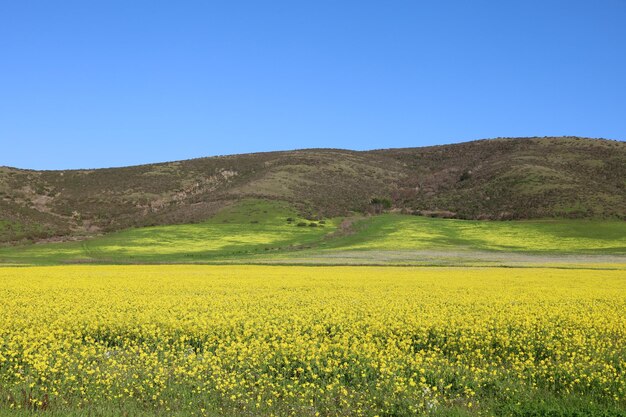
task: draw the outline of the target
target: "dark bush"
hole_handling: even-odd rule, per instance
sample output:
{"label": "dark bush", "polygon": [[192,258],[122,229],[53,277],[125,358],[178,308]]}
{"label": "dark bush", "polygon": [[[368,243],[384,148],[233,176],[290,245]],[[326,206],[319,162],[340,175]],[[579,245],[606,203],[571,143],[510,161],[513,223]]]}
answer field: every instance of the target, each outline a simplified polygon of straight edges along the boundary
{"label": "dark bush", "polygon": [[471,171],[467,170],[461,174],[459,181],[461,181],[462,182],[470,179],[472,175],[471,176]]}
{"label": "dark bush", "polygon": [[392,204],[391,200],[387,198],[375,198],[371,199],[370,204],[374,206],[380,206],[384,209],[388,209],[391,208]]}

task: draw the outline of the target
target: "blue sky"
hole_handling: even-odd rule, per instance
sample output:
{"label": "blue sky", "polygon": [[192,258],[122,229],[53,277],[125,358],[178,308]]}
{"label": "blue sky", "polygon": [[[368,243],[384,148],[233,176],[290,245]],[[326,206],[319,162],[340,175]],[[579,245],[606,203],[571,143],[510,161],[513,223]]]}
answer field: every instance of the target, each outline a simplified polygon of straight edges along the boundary
{"label": "blue sky", "polygon": [[0,165],[39,169],[86,168],[116,166],[225,154],[316,147],[364,149],[431,145],[502,136],[574,135],[626,140],[626,0],[584,1],[252,1],[21,1],[0,0]]}

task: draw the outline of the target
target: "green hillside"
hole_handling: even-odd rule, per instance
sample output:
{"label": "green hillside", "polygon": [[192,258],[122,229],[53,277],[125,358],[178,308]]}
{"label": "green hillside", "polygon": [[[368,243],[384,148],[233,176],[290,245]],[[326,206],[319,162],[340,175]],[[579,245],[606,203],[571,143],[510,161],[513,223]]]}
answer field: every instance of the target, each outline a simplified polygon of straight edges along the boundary
{"label": "green hillside", "polygon": [[432,218],[411,215],[387,214],[366,217],[358,216],[346,219],[334,218],[319,220],[308,220],[299,216],[296,210],[285,203],[249,199],[224,208],[208,221],[194,224],[159,226],[130,229],[82,241],[53,243],[44,243],[0,248],[0,263],[21,264],[46,264],[91,262],[102,263],[203,263],[240,262],[319,263],[321,257],[330,257],[338,263],[351,263],[345,260],[354,253],[368,254],[362,263],[370,263],[391,252],[403,254],[403,263],[422,263],[425,252],[439,251],[438,258],[446,258],[471,255],[470,260],[485,258],[484,252],[511,254],[558,255],[611,255],[626,264],[626,222],[620,221],[545,220],[511,221],[476,221]]}
{"label": "green hillside", "polygon": [[344,249],[369,250],[416,250],[439,249],[466,249],[496,251],[536,253],[595,253],[626,254],[626,222],[618,221],[574,220],[480,221],[430,218],[415,216],[384,214],[363,220],[355,225],[356,233],[333,241],[333,247]]}
{"label": "green hillside", "polygon": [[297,215],[296,211],[284,203],[259,200],[244,200],[235,205],[224,208],[209,220],[201,223],[150,227],[130,229],[83,241],[36,244],[0,248],[0,262],[34,263],[83,262],[91,261],[110,262],[184,262],[207,261],[229,257],[243,257],[271,251],[292,250],[296,247],[321,241],[324,236],[336,227],[332,220],[321,221],[306,220]]}

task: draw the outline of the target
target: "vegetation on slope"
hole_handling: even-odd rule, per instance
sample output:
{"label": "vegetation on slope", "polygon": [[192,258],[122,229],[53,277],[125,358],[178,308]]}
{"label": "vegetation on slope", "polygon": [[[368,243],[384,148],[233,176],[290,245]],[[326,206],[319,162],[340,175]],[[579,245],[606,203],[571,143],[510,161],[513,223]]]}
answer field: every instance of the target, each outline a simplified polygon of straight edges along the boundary
{"label": "vegetation on slope", "polygon": [[300,217],[294,209],[284,203],[272,201],[247,199],[226,207],[204,223],[158,226],[129,229],[82,241],[44,243],[0,248],[0,262],[25,263],[96,262],[119,262],[123,263],[144,262],[186,262],[213,261],[228,258],[242,258],[279,251],[288,251],[318,243],[336,228],[336,221],[332,219],[320,220],[308,220]]}
{"label": "vegetation on slope", "polygon": [[180,263],[236,261],[240,262],[289,261],[300,257],[299,263],[309,255],[341,254],[351,251],[369,251],[374,259],[376,251],[419,251],[438,250],[448,256],[467,251],[485,251],[515,253],[554,254],[626,255],[626,222],[599,220],[567,220],[479,221],[431,218],[411,215],[387,214],[343,220],[339,218],[308,220],[298,216],[297,211],[285,203],[255,199],[248,199],[224,208],[208,221],[195,224],[158,226],[129,229],[82,241],[54,243],[44,243],[0,248],[0,263],[41,264],[92,262],[117,263]]}
{"label": "vegetation on slope", "polygon": [[432,249],[453,250],[479,250],[513,252],[550,253],[626,254],[626,222],[620,221],[578,220],[555,219],[546,220],[502,221],[483,221],[433,218],[392,214],[384,214],[363,219],[355,224],[355,233],[333,240],[328,249],[355,250],[424,250]]}
{"label": "vegetation on slope", "polygon": [[529,138],[525,139],[496,139],[433,147],[358,152],[341,150],[321,149],[226,156],[112,169],[56,171],[34,171],[0,167],[0,241],[38,240],[58,236],[91,235],[134,227],[204,222],[222,208],[242,199],[253,198],[286,202],[294,206],[300,215],[309,218],[342,216],[354,212],[379,212],[383,209],[469,219],[588,218],[626,219],[626,146],[624,142],[576,138]]}
{"label": "vegetation on slope", "polygon": [[569,138],[498,139],[477,141],[451,145],[412,149],[384,150],[376,153],[401,161],[412,173],[398,182],[398,189],[394,196],[394,204],[425,210],[448,210],[453,217],[475,219],[579,218],[612,217],[626,219],[626,142]]}

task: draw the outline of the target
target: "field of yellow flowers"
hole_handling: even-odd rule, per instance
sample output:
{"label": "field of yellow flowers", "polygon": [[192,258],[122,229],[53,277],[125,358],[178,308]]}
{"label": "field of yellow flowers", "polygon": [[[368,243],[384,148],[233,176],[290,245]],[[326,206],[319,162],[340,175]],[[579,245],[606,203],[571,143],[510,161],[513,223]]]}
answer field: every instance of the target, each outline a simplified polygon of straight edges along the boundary
{"label": "field of yellow flowers", "polygon": [[540,415],[543,411],[618,414],[626,408],[626,274],[624,270],[598,270],[474,268],[225,266],[81,266],[0,268],[0,410],[21,413],[75,413],[91,409],[92,415],[147,414],[280,416],[412,416],[417,414],[492,415]]}

